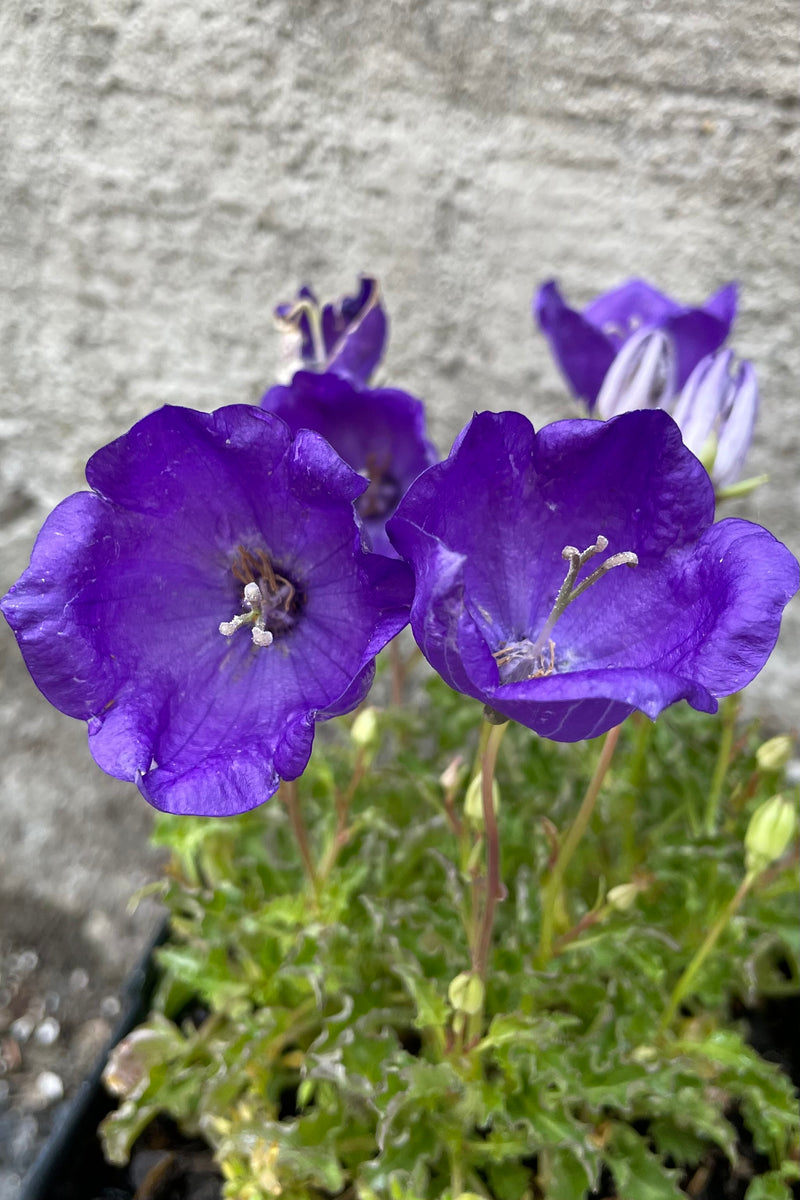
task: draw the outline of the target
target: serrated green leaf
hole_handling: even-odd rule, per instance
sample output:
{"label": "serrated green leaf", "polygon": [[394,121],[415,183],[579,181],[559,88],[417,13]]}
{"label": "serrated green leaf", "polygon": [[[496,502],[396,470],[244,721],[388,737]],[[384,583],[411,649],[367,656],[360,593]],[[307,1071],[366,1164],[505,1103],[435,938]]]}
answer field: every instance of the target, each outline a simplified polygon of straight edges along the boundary
{"label": "serrated green leaf", "polygon": [[686,1200],[676,1182],[678,1172],[664,1166],[649,1149],[642,1138],[632,1128],[615,1123],[611,1138],[604,1152],[604,1158],[614,1177],[620,1200]]}
{"label": "serrated green leaf", "polygon": [[775,1171],[756,1178],[752,1180],[745,1195],[745,1200],[792,1200],[793,1192],[790,1186],[781,1176],[781,1172]]}
{"label": "serrated green leaf", "polygon": [[545,1200],[582,1200],[596,1185],[599,1173],[597,1161],[598,1155],[593,1161],[585,1155],[580,1158],[570,1149],[553,1149],[548,1151],[544,1158],[546,1165],[546,1176],[543,1180],[545,1192]]}

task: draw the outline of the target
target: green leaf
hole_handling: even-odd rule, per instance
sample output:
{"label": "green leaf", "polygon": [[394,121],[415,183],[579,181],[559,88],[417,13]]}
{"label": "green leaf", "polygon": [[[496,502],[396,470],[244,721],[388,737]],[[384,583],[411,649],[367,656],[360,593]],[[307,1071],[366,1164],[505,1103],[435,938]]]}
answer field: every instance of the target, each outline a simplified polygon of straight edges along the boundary
{"label": "green leaf", "polygon": [[545,1196],[546,1200],[582,1200],[597,1184],[599,1172],[597,1161],[591,1163],[586,1161],[587,1156],[578,1157],[573,1150],[563,1149],[549,1150],[545,1157],[546,1169]]}
{"label": "green leaf", "polygon": [[677,1171],[666,1168],[648,1148],[644,1141],[632,1128],[615,1123],[610,1141],[604,1153],[605,1160],[613,1175],[620,1195],[634,1200],[686,1200],[676,1183]]}

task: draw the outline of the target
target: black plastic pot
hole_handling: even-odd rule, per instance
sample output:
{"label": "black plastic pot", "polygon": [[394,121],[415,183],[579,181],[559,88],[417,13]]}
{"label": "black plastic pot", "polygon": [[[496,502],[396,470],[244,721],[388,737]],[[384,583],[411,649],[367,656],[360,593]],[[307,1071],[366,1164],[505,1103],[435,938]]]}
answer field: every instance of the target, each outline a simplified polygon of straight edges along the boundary
{"label": "black plastic pot", "polygon": [[97,1134],[98,1124],[115,1104],[102,1085],[101,1078],[110,1050],[148,1014],[157,976],[153,952],[167,937],[169,925],[165,922],[145,950],[140,961],[126,981],[122,996],[122,1013],[109,1043],[99,1056],[90,1075],[84,1080],[72,1101],[65,1107],[49,1137],[23,1181],[20,1200],[93,1200],[98,1196],[113,1200],[113,1184],[124,1182],[123,1172],[119,1172],[119,1181],[113,1179],[114,1171],[103,1159]]}

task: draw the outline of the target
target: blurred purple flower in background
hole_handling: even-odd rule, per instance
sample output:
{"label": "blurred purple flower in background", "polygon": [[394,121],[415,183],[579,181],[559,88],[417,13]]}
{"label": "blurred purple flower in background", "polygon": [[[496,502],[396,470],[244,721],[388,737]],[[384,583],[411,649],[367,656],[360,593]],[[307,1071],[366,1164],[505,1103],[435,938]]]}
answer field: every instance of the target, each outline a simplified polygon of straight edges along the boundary
{"label": "blurred purple flower in background", "polygon": [[135,781],[148,801],[167,812],[220,815],[249,810],[275,793],[281,778],[293,779],[303,771],[311,750],[315,722],[352,710],[369,690],[375,653],[407,622],[412,580],[405,564],[364,552],[353,503],[367,486],[319,435],[305,430],[293,438],[285,423],[253,406],[231,406],[210,414],[169,407],[156,411],[92,457],[85,473],[92,490],[69,496],[47,519],[34,548],[30,566],[0,603],[38,688],[59,710],[89,723],[89,746],[98,765],[117,778]]}
{"label": "blurred purple flower in background", "polygon": [[358,385],[367,384],[382,357],[388,333],[388,321],[382,305],[378,282],[374,278],[361,277],[357,294],[320,306],[313,291],[307,285],[301,288],[295,301],[277,306],[273,312],[279,329],[284,333],[290,361],[289,375],[301,366],[308,370],[332,372]]}
{"label": "blurred purple flower in background", "polygon": [[541,286],[534,300],[534,314],[541,330],[547,338],[553,355],[574,394],[593,409],[604,380],[617,354],[629,339],[640,330],[663,329],[674,342],[676,389],[682,388],[692,370],[702,358],[718,349],[727,337],[736,313],[738,288],[731,282],[698,307],[688,307],[679,304],[641,280],[632,280],[598,297],[580,312],[568,306],[562,297],[556,282],[551,280]]}
{"label": "blurred purple flower in background", "polygon": [[734,354],[725,349],[702,360],[693,371],[671,413],[681,429],[685,444],[704,462],[718,490],[727,488],[739,478],[751,443],[758,409],[758,389],[755,372],[750,362],[741,360],[734,370]]}
{"label": "blurred purple flower in background", "polygon": [[[671,414],[681,429],[685,445],[703,462],[719,492],[729,487],[740,477],[752,439],[758,408],[758,386],[752,364],[742,360],[734,370],[734,356],[731,350],[721,350],[702,359],[694,369],[679,395],[675,393],[675,349],[671,336],[664,330],[642,330],[629,339],[614,359],[598,395],[595,414],[604,419],[642,408],[662,408]],[[746,480],[739,488],[750,490],[764,479]]]}
{"label": "blurred purple flower in background", "polygon": [[682,697],[700,711],[715,712],[718,698],[743,688],[761,670],[777,639],[782,610],[798,587],[798,563],[786,548],[762,527],[735,518],[714,524],[714,494],[707,472],[684,445],[675,422],[663,411],[637,411],[603,422],[570,419],[544,427],[537,435],[525,417],[513,412],[478,414],[459,436],[448,459],[425,472],[412,486],[387,527],[393,543],[414,569],[417,584],[410,620],[421,651],[452,688],[480,699],[493,711],[560,742],[598,736],[638,709],[652,718]]}
{"label": "blurred purple flower in background", "polygon": [[669,411],[676,393],[676,358],[674,344],[669,334],[660,329],[642,329],[630,337],[615,357],[603,381],[594,410],[594,415],[603,419],[644,408],[662,408]]}
{"label": "blurred purple flower in background", "polygon": [[439,457],[426,435],[424,408],[421,401],[399,390],[355,388],[350,382],[331,373],[297,372],[289,386],[278,385],[267,391],[261,406],[281,417],[295,433],[304,427],[319,432],[349,465],[369,480],[368,489],[355,501],[373,550],[393,557],[397,556],[385,533],[385,523],[414,479]]}

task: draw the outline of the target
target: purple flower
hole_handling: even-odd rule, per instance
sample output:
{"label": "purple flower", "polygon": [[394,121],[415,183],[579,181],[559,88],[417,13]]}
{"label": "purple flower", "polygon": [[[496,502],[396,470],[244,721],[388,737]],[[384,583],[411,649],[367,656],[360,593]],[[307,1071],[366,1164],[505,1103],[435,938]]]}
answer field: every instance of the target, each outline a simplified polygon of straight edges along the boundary
{"label": "purple flower", "polygon": [[422,402],[396,389],[359,389],[335,374],[298,372],[289,386],[274,386],[263,397],[262,406],[281,417],[295,433],[301,428],[313,429],[322,435],[351,467],[369,479],[369,486],[355,502],[374,551],[396,557],[385,531],[385,523],[414,479],[439,457],[425,435],[425,416]]}
{"label": "purple flower", "polygon": [[749,361],[743,361],[733,370],[734,353],[726,350],[703,359],[692,372],[673,410],[673,416],[681,429],[685,443],[706,465],[717,488],[722,489],[734,483],[741,473],[752,439],[758,408],[758,388],[754,369]]}
{"label": "purple flower", "polygon": [[631,336],[615,357],[602,383],[593,414],[604,419],[642,408],[663,408],[668,411],[675,397],[676,359],[673,339],[663,329],[641,329]]}
{"label": "purple flower", "polygon": [[304,285],[293,303],[276,306],[275,317],[279,327],[286,335],[294,368],[300,366],[312,370],[332,372],[359,385],[367,383],[382,357],[387,336],[388,323],[381,301],[379,285],[374,278],[361,277],[357,294],[320,307],[314,292]]}
{"label": "purple flower", "polygon": [[549,341],[552,352],[573,392],[592,409],[604,380],[616,355],[628,339],[639,329],[664,329],[674,341],[676,356],[676,388],[681,388],[700,359],[718,349],[726,339],[736,313],[737,287],[729,283],[698,308],[682,306],[641,280],[632,280],[596,298],[580,313],[564,302],[555,281],[550,280],[541,287],[534,301],[534,312],[540,328]]}
{"label": "purple flower", "polygon": [[281,778],[293,779],[303,771],[311,750],[315,722],[351,710],[369,690],[375,654],[407,621],[411,577],[402,563],[364,553],[352,503],[366,485],[317,434],[305,431],[293,439],[284,423],[252,406],[231,406],[208,415],[181,408],[163,407],[91,457],[86,473],[92,491],[71,495],[49,516],[34,546],[30,567],[0,603],[38,687],[57,709],[88,722],[90,750],[99,766],[119,779],[134,780],[150,803],[168,812],[221,815],[249,810],[274,794]]}
{"label": "purple flower", "polygon": [[571,741],[599,735],[638,709],[652,718],[682,697],[700,711],[715,712],[718,698],[744,687],[762,667],[776,641],[782,609],[798,588],[798,564],[788,550],[763,528],[737,518],[713,524],[714,496],[708,474],[684,445],[675,422],[661,410],[631,412],[606,422],[566,420],[545,427],[537,435],[526,418],[513,412],[478,414],[460,435],[448,459],[425,472],[410,489],[388,527],[392,542],[413,567],[417,583],[410,621],[418,644],[433,666],[453,688],[485,702],[493,710],[557,741]]}

